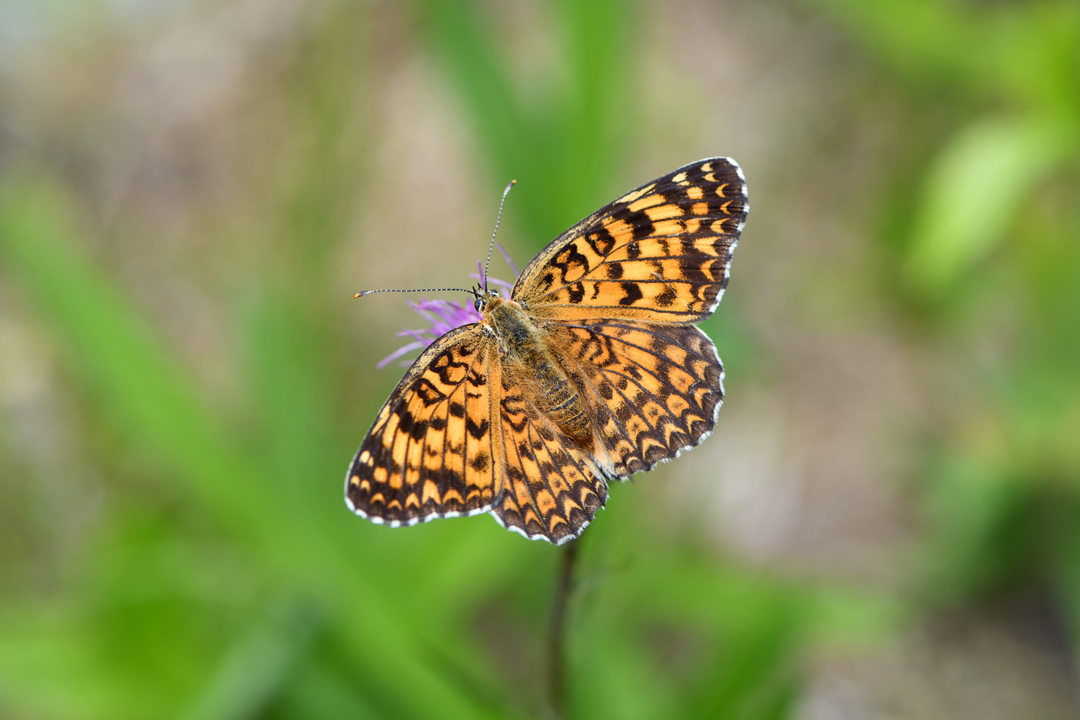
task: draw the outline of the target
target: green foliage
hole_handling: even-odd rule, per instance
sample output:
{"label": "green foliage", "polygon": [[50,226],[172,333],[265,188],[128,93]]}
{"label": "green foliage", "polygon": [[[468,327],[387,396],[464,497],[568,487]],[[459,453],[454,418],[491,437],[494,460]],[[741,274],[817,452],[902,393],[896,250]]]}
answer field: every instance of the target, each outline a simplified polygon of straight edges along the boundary
{"label": "green foliage", "polygon": [[[268,262],[238,283],[229,330],[239,352],[242,407],[226,407],[203,388],[147,314],[93,256],[88,204],[57,168],[0,167],[0,277],[62,353],[64,374],[85,412],[86,446],[118,488],[80,562],[54,593],[13,592],[0,599],[0,716],[21,718],[230,720],[244,718],[522,718],[548,715],[541,661],[558,551],[511,536],[485,516],[391,532],[347,514],[336,485],[385,388],[363,371],[335,330],[343,311],[312,290],[328,282],[351,201],[367,192],[356,180],[370,147],[356,145],[345,87],[365,70],[356,49],[374,41],[352,5],[330,4],[289,91],[310,146],[287,186],[266,191],[280,233]],[[846,33],[914,116],[933,104],[936,117],[895,142],[926,155],[876,201],[883,217],[900,203],[912,208],[898,224],[899,249],[873,239],[891,272],[876,291],[909,321],[919,343],[961,367],[971,393],[910,449],[927,531],[914,550],[908,591],[891,594],[772,575],[706,548],[691,530],[676,538],[647,535],[651,508],[637,488],[614,488],[614,505],[586,534],[570,609],[568,718],[791,718],[804,688],[803,657],[819,646],[876,646],[928,609],[959,605],[1017,584],[1049,587],[1074,633],[1080,624],[1080,402],[1080,155],[1080,7],[1073,2],[1004,4],[822,0],[805,6]],[[559,67],[528,85],[517,79],[484,4],[446,0],[415,0],[410,4],[431,62],[454,92],[495,187],[516,175],[529,187],[513,199],[522,233],[538,246],[626,185],[622,172],[635,142],[635,46],[643,10],[635,0],[542,3]],[[733,322],[720,329],[735,359],[758,355],[750,331]],[[1002,357],[983,363],[969,348],[987,336],[1008,348]]]}
{"label": "green foliage", "polygon": [[514,197],[529,237],[537,238],[537,249],[568,226],[612,198],[633,119],[631,74],[625,69],[633,66],[633,26],[636,10],[634,0],[602,0],[587,3],[559,0],[541,6],[551,27],[561,66],[530,87],[517,88],[511,78],[505,54],[499,51],[499,34],[481,17],[478,4],[448,0],[415,0],[414,4],[447,77],[457,89],[496,178],[526,178],[530,189]]}
{"label": "green foliage", "polygon": [[994,119],[969,124],[943,151],[930,168],[923,189],[924,196],[917,209],[911,249],[906,270],[908,282],[917,296],[933,298],[956,281],[960,275],[1006,239],[1040,183],[1045,181],[1056,164],[1069,157],[1071,149],[1053,126]]}

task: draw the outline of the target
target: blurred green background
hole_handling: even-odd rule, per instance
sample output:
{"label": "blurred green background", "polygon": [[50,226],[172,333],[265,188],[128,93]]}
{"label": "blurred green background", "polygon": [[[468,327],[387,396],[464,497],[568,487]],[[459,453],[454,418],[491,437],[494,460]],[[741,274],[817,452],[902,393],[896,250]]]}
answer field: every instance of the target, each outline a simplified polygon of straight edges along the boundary
{"label": "blurred green background", "polygon": [[567,623],[568,718],[1074,718],[1080,709],[1080,5],[1076,1],[814,0],[381,1],[309,0],[3,0],[0,4],[0,719],[551,718],[543,653],[560,551],[501,530],[487,515],[392,531],[351,516],[341,500],[345,467],[402,369],[374,364],[402,343],[393,333],[419,324],[399,296],[350,300],[361,288],[463,285],[486,250],[501,187],[516,177],[500,237],[520,267],[558,232],[622,192],[700,156],[731,155],[745,168],[752,206],[725,302],[705,325],[726,363],[728,398],[713,438],[680,460],[618,488],[584,537]]}

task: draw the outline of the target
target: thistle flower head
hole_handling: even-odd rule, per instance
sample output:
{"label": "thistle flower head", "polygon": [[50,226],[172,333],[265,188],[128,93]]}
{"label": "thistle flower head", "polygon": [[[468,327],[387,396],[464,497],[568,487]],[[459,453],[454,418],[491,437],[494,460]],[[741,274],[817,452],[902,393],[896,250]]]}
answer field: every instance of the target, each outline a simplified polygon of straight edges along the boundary
{"label": "thistle flower head", "polygon": [[[435,340],[455,328],[482,321],[482,316],[470,301],[462,305],[459,301],[435,300],[422,299],[417,302],[408,302],[409,307],[427,322],[429,326],[419,329],[405,329],[397,333],[396,337],[411,338],[412,341],[401,347],[377,363],[377,368],[382,368],[394,361],[417,350],[421,351],[432,344]],[[487,280],[488,286],[497,289],[502,297],[509,299],[513,284],[488,276]],[[483,279],[480,273],[474,273],[469,276],[477,281]],[[408,366],[413,360],[403,360],[401,366]]]}

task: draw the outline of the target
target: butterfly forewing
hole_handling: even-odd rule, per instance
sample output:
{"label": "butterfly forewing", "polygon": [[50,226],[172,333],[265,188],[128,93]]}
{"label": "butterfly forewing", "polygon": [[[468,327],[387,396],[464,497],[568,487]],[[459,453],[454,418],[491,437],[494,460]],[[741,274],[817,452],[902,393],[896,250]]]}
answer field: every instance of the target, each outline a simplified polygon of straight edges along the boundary
{"label": "butterfly forewing", "polygon": [[745,183],[738,165],[726,158],[714,158],[687,165],[623,196],[561,234],[524,269],[512,295],[536,317],[560,320],[602,318],[619,318],[668,323],[699,322],[714,310],[726,285],[731,255],[745,220],[748,206]]}
{"label": "butterfly forewing", "polygon": [[346,487],[346,500],[355,512],[372,520],[393,525],[408,525],[438,517],[480,513],[491,509],[501,490],[501,473],[496,460],[501,454],[496,435],[490,432],[492,415],[498,399],[491,392],[490,377],[498,378],[498,353],[492,338],[482,332],[480,324],[458,328],[440,338],[418,359],[384,405],[350,466]]}

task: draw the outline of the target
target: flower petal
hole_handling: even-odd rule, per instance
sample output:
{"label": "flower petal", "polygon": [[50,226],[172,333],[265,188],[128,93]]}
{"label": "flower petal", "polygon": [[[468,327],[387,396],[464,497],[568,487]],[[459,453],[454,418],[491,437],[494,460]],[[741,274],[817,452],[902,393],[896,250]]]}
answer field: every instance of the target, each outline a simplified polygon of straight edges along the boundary
{"label": "flower petal", "polygon": [[418,341],[408,344],[395,351],[377,363],[376,368],[381,369],[394,360],[414,350],[423,348],[430,344],[430,341],[426,343],[421,341]]}

